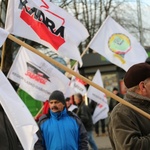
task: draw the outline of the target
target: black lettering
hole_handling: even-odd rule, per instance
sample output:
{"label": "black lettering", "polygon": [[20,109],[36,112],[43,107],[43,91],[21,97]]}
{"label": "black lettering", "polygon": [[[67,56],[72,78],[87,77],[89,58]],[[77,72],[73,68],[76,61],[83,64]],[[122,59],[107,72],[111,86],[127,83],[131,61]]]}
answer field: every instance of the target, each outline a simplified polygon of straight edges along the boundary
{"label": "black lettering", "polygon": [[48,18],[47,17],[45,22],[43,22],[50,30],[53,34],[55,34],[54,31],[55,25],[53,21]]}
{"label": "black lettering", "polygon": [[60,35],[63,39],[64,37],[64,26],[62,26],[59,28],[58,29],[55,33],[56,35]]}
{"label": "black lettering", "polygon": [[55,27],[55,23],[51,20],[45,16],[43,12],[34,7],[29,9],[29,7],[27,8],[26,4],[28,3],[27,0],[20,0],[19,9],[22,9],[24,7],[27,13],[31,15],[33,15],[34,19],[44,23],[51,32],[52,33],[58,36],[60,35],[63,39],[64,37],[64,28],[65,30],[64,26],[60,26],[56,31]]}

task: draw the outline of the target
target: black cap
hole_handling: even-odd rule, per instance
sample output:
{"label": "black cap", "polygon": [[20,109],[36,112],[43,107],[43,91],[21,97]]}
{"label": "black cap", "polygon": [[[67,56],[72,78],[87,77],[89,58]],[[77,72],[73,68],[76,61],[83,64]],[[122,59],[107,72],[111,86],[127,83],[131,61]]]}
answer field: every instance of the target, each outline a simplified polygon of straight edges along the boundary
{"label": "black cap", "polygon": [[129,88],[133,87],[137,85],[142,81],[143,81],[148,78],[150,77],[150,65],[147,63],[138,63],[140,64],[136,64],[130,67],[128,71],[126,73],[124,78],[124,82],[126,87]]}
{"label": "black cap", "polygon": [[65,99],[64,94],[60,91],[57,90],[53,92],[52,93],[49,98],[49,101],[53,100],[57,100],[61,102],[61,103],[65,105],[66,103],[65,104]]}

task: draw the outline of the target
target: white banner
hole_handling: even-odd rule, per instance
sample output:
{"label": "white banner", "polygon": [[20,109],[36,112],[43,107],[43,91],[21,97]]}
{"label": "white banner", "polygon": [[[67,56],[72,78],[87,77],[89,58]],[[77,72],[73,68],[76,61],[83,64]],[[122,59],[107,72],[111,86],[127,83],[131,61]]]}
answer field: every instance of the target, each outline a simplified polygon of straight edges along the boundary
{"label": "white banner", "polygon": [[106,58],[112,63],[120,67],[126,71],[133,65],[137,63],[144,62],[145,62],[148,56],[145,50],[135,38],[130,34],[121,26],[110,17],[108,16],[103,24],[99,30],[89,44],[90,49],[91,48]]}
{"label": "white banner", "polygon": [[32,40],[48,47],[50,47],[57,51],[60,55],[79,61],[81,65],[83,63],[82,62],[78,48],[77,48],[79,44],[83,41],[89,36],[88,32],[84,26],[77,20],[63,9],[46,0],[32,0],[28,1],[22,0],[9,0],[8,3],[7,13],[5,26],[6,30],[15,35]]}
{"label": "white banner", "polygon": [[8,74],[8,78],[19,84],[21,89],[22,89],[25,91],[34,98],[41,101],[45,101],[49,99],[50,94],[55,90],[59,90],[63,92],[64,93],[66,93],[67,87],[66,85],[69,85],[70,80],[63,74],[48,62],[41,57],[34,53],[22,47],[21,47],[12,65]]}
{"label": "white banner", "polygon": [[[96,107],[92,117],[93,119],[93,123],[95,124],[98,120],[106,118],[108,115],[109,108],[108,105],[106,95],[104,93],[97,89],[92,86],[89,86],[88,90],[87,91],[87,97],[88,97],[92,100],[98,103],[99,105]],[[100,71],[98,69],[94,77],[93,78],[92,82],[96,83],[97,84],[102,87],[103,87],[103,84]]]}
{"label": "white banner", "polygon": [[9,34],[9,32],[1,28],[0,29],[0,48],[2,46]]}
{"label": "white banner", "polygon": [[98,121],[102,119],[104,119],[108,117],[108,106],[107,105],[103,105],[99,104],[100,105],[97,105],[92,116],[93,124],[94,124]]}
{"label": "white banner", "polygon": [[[80,79],[74,76],[72,76],[70,83],[70,87],[73,88],[73,89],[75,93],[73,94],[77,93],[81,93],[79,94],[85,95],[87,90],[86,91],[85,83]],[[79,73],[78,66],[77,64],[74,68],[74,71],[78,73]]]}
{"label": "white banner", "polygon": [[38,127],[31,114],[23,102],[19,97],[16,92],[11,85],[7,79],[1,71],[0,72],[0,94],[0,102],[12,125],[24,149],[25,150],[33,150],[34,145],[37,140],[36,131],[37,133]]}

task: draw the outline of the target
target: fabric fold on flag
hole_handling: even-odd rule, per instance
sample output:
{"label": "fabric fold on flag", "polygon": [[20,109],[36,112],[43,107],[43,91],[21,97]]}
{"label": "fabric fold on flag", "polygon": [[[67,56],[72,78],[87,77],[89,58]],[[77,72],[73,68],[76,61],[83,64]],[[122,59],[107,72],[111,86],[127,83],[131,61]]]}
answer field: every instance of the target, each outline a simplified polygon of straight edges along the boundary
{"label": "fabric fold on flag", "polygon": [[1,47],[7,38],[9,34],[9,32],[1,28],[0,29],[0,47]]}
{"label": "fabric fold on flag", "polygon": [[[34,145],[38,138],[37,137],[36,132],[38,131],[38,127],[31,114],[28,109],[20,98],[7,79],[1,71],[0,72],[0,94],[0,102],[12,125],[22,145],[24,149],[25,150],[33,150]],[[9,90],[9,95],[8,93]]]}
{"label": "fabric fold on flag", "polygon": [[104,22],[101,27],[95,35],[89,44],[89,47],[106,58],[107,59],[112,63],[118,66],[126,71],[133,65],[137,63],[144,62],[145,62],[148,57],[148,56],[145,50],[137,40],[120,25],[116,22],[109,16],[108,16]]}

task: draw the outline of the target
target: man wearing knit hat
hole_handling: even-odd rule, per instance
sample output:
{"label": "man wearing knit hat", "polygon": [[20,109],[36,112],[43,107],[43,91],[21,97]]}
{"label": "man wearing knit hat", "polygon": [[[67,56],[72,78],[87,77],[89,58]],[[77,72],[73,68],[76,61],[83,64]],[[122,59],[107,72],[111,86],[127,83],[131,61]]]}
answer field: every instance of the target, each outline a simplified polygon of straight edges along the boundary
{"label": "man wearing knit hat", "polygon": [[[150,119],[147,118],[140,114],[134,110],[120,103],[113,109],[113,110],[110,115],[109,123],[108,126],[108,130],[109,136],[113,150],[149,150],[150,148]],[[140,64],[136,64],[129,68],[129,69],[126,73],[124,78],[124,82],[127,89],[127,92],[124,99],[142,110],[150,114],[150,65],[146,63],[138,63]]]}
{"label": "man wearing knit hat", "polygon": [[88,148],[87,133],[81,121],[78,117],[78,116],[71,112],[66,110],[65,99],[64,94],[60,91],[55,91],[50,95],[49,99],[50,109],[47,115],[43,115],[39,120],[38,124],[39,126],[39,130],[37,134],[39,138],[35,145],[35,150],[87,150]]}

